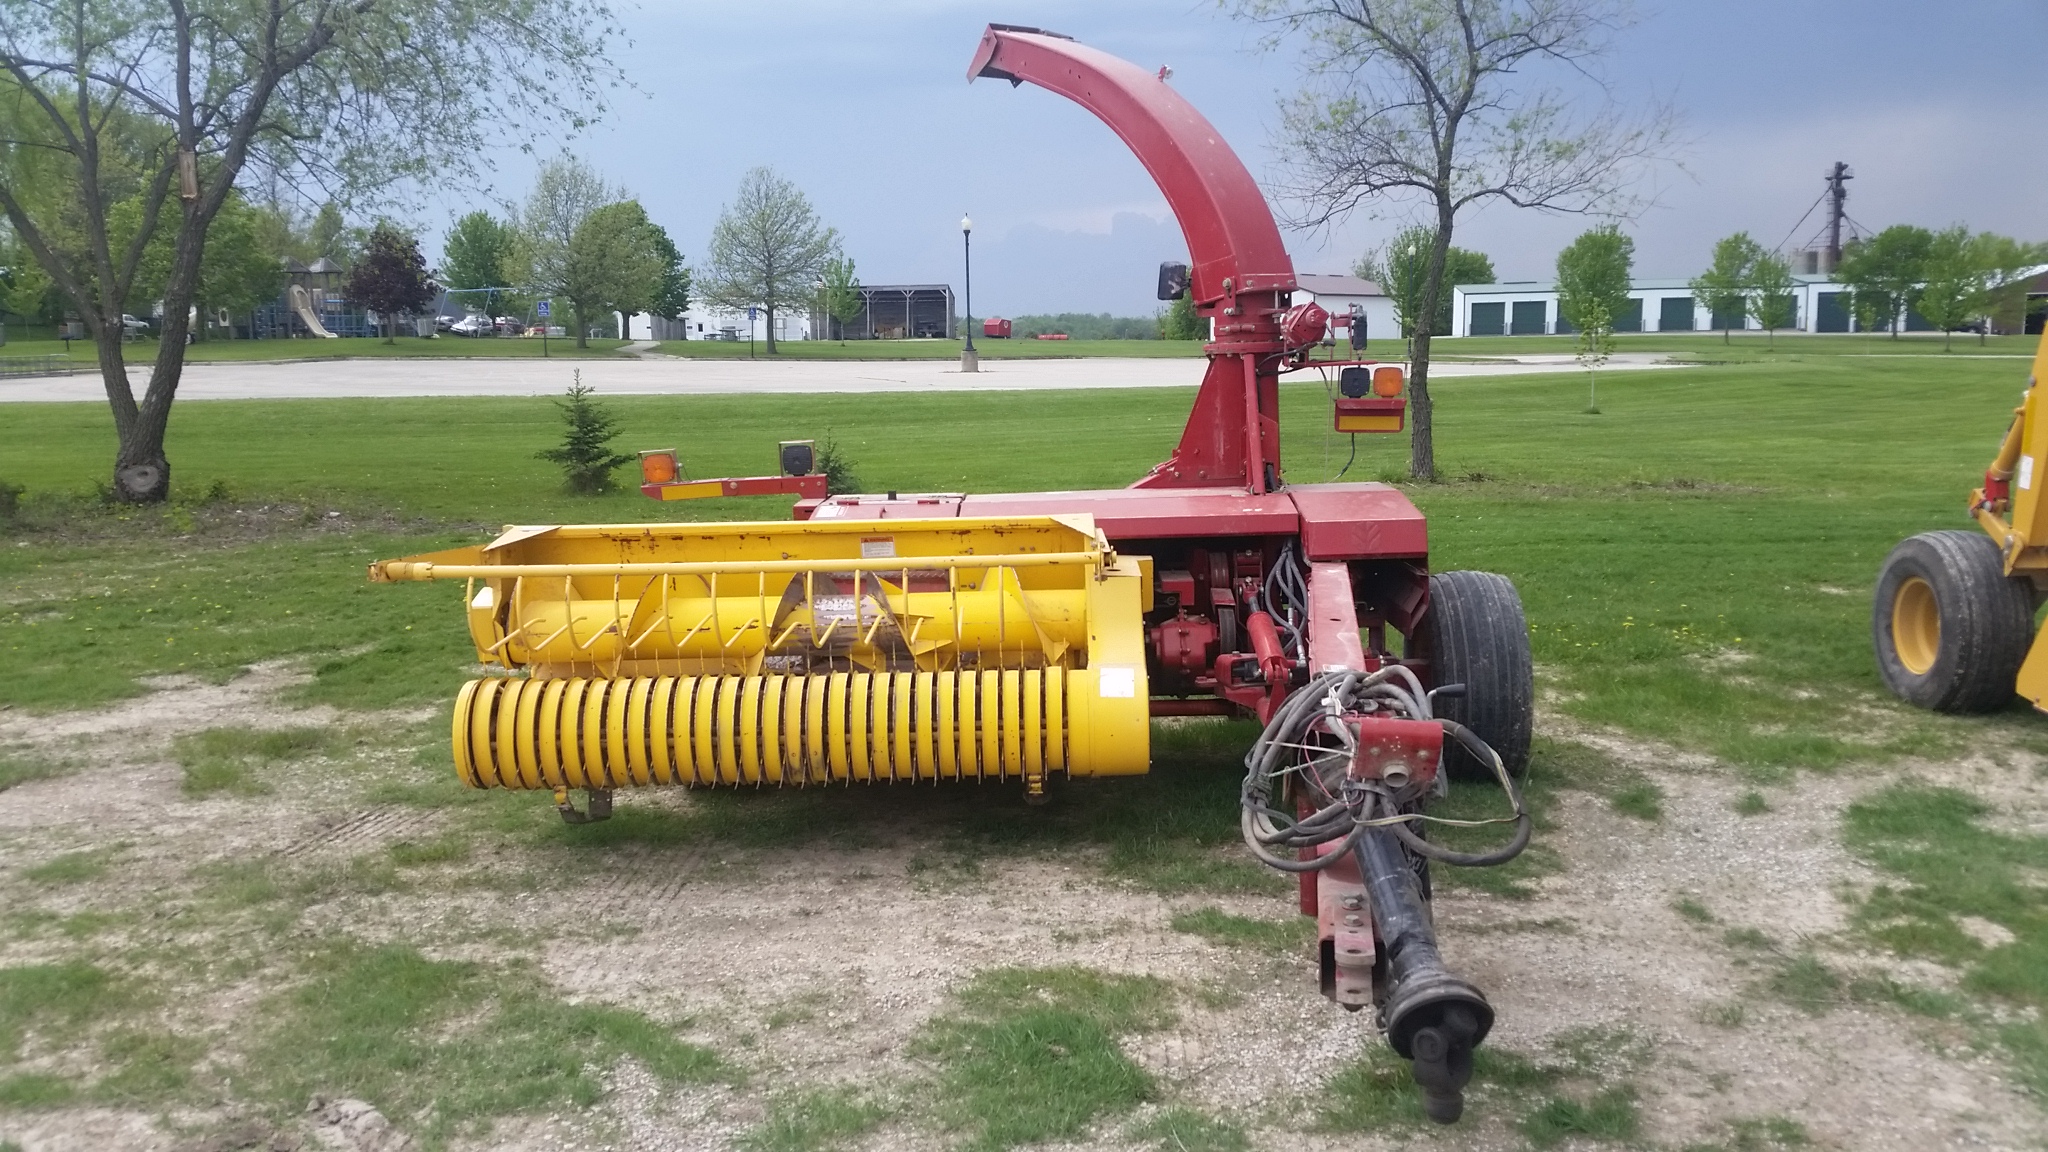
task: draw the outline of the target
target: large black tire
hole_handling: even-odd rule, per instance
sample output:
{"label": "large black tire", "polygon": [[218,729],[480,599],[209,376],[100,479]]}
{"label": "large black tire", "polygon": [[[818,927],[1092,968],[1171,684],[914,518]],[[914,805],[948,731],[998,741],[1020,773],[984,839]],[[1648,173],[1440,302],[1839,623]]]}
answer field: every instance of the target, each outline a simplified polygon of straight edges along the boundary
{"label": "large black tire", "polygon": [[[1463,697],[1436,697],[1435,714],[1468,727],[1495,750],[1512,776],[1522,777],[1528,766],[1533,724],[1533,681],[1528,629],[1518,594],[1509,579],[1490,572],[1452,571],[1430,577],[1428,606],[1419,629],[1422,650],[1430,661],[1432,686],[1465,684]],[[1453,779],[1493,779],[1493,768],[1448,739],[1443,762]]]}
{"label": "large black tire", "polygon": [[1895,694],[1916,706],[1947,713],[1986,712],[2006,706],[2014,696],[2017,674],[2031,642],[2034,606],[2033,590],[2028,581],[2006,577],[1998,545],[1980,532],[1938,531],[1912,536],[1891,551],[1880,570],[1873,612],[1873,638],[1881,676]]}

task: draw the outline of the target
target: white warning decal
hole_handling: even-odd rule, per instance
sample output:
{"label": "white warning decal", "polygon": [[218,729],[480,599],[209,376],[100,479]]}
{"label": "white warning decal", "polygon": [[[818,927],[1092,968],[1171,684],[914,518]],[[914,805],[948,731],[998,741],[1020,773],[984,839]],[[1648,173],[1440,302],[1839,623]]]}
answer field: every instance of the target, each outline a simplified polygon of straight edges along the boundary
{"label": "white warning decal", "polygon": [[1131,666],[1103,666],[1098,671],[1098,695],[1103,698],[1133,698],[1135,694],[1135,668]]}
{"label": "white warning decal", "polygon": [[873,559],[894,558],[897,554],[895,548],[893,537],[882,536],[880,537],[862,537],[860,546],[862,559]]}

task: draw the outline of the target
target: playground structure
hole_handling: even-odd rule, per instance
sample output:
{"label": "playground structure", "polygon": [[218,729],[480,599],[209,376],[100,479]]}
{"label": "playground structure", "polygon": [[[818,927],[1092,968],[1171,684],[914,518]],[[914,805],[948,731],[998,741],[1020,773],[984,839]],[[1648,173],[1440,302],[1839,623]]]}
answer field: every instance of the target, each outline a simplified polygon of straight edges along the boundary
{"label": "playground structure", "polygon": [[314,312],[309,294],[303,285],[294,283],[287,286],[287,296],[291,309],[312,336],[320,338],[337,338],[337,334],[327,330],[318,315]]}
{"label": "playground structure", "polygon": [[[1261,723],[1241,790],[1243,839],[1258,860],[1300,878],[1299,908],[1318,923],[1314,959],[1323,993],[1350,1011],[1371,1005],[1392,1049],[1410,1062],[1430,1117],[1453,1122],[1495,1012],[1482,992],[1442,963],[1430,908],[1429,865],[1490,866],[1514,858],[1532,834],[1516,781],[1529,760],[1533,690],[1526,624],[1512,583],[1485,572],[1430,573],[1425,519],[1399,490],[1377,483],[1288,484],[1281,464],[1279,376],[1303,368],[1330,325],[1319,305],[1292,303],[1295,271],[1258,185],[1213,127],[1157,73],[1039,29],[990,25],[968,75],[1037,85],[1079,102],[1120,135],[1155,179],[1183,227],[1192,263],[1161,268],[1160,298],[1188,295],[1215,333],[1190,417],[1174,453],[1126,489],[1026,493],[825,495],[808,445],[784,443],[781,476],[689,481],[671,451],[643,453],[643,492],[663,500],[766,491],[798,493],[793,522],[510,526],[491,543],[372,564],[374,582],[459,580],[478,661],[504,670],[461,687],[450,734],[458,773],[468,785],[550,791],[564,818],[575,825],[609,817],[616,789],[649,786],[815,786],[948,780],[1013,781],[1039,801],[1062,779],[1150,771],[1150,718],[1243,715]],[[1498,824],[1507,838],[1490,852],[1456,852],[1426,838],[1431,806],[1455,776],[1498,784],[1509,803]],[[1401,431],[1406,408],[1400,367],[1352,360],[1315,366],[1340,373],[1332,424],[1352,434]]]}

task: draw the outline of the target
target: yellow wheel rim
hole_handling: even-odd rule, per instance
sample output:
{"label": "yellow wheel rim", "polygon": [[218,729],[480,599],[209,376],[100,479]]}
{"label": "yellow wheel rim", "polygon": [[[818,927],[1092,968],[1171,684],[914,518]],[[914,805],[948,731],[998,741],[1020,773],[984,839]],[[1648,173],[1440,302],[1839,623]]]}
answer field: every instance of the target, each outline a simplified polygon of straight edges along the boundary
{"label": "yellow wheel rim", "polygon": [[1891,628],[1895,651],[1902,665],[1913,675],[1924,675],[1931,670],[1939,654],[1940,644],[1939,614],[1933,589],[1925,579],[1916,576],[1907,578],[1896,591],[1892,611]]}

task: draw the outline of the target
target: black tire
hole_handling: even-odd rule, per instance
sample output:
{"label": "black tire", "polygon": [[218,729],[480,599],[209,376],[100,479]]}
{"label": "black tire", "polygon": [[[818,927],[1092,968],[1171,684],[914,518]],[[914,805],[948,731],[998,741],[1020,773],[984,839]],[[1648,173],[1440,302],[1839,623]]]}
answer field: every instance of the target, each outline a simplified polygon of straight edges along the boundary
{"label": "black tire", "polygon": [[1913,536],[1893,549],[1880,569],[1873,610],[1873,639],[1881,675],[1890,690],[1911,704],[1941,713],[1991,712],[2008,704],[2014,695],[2017,675],[2031,642],[2035,601],[2030,582],[2005,576],[1999,547],[1984,534],[1966,531],[1936,531]]}
{"label": "black tire", "polygon": [[[1435,714],[1468,727],[1494,749],[1511,775],[1519,778],[1527,771],[1533,726],[1533,681],[1528,629],[1518,594],[1509,579],[1490,572],[1453,571],[1430,576],[1428,606],[1418,631],[1421,646],[1431,665],[1431,687],[1465,684],[1463,697],[1437,697]],[[1443,762],[1453,779],[1493,780],[1493,768],[1448,739]]]}

